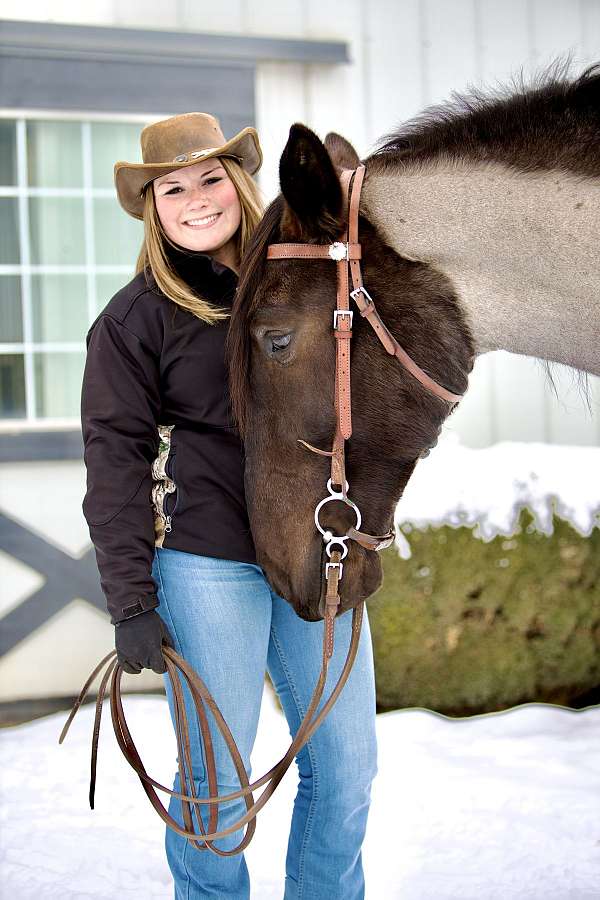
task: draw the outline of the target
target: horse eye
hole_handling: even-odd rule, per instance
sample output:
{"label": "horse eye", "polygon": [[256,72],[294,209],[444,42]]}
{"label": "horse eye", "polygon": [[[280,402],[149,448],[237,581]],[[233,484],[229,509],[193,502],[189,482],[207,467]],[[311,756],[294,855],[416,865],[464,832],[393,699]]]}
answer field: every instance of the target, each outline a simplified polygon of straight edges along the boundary
{"label": "horse eye", "polygon": [[286,348],[289,344],[291,340],[291,334],[287,334],[269,338],[271,341],[271,346],[272,352],[277,352],[282,350]]}

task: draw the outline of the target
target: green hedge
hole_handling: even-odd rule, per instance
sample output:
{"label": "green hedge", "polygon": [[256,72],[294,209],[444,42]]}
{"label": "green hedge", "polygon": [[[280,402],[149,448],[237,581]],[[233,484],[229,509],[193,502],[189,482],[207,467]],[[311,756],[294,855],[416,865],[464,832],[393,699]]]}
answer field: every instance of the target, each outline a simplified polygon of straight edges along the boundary
{"label": "green hedge", "polygon": [[569,704],[600,686],[600,528],[585,539],[562,519],[554,517],[552,537],[538,532],[528,511],[523,511],[515,534],[510,538],[500,536],[487,543],[474,537],[469,527],[434,526],[422,531],[414,528],[407,534],[413,557],[403,561],[393,547],[383,553],[384,585],[367,603],[374,645],[378,711],[418,706],[455,716],[498,710],[529,700]]}

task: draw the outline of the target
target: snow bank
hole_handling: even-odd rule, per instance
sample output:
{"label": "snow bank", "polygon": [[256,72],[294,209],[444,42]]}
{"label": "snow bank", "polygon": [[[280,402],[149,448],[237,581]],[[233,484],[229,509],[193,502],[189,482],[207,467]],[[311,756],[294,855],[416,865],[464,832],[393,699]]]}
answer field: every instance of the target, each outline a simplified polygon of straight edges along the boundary
{"label": "snow bank", "polygon": [[530,443],[502,442],[484,449],[472,449],[460,445],[455,435],[446,435],[426,459],[419,462],[396,509],[395,522],[399,533],[398,547],[402,556],[407,556],[407,543],[402,531],[409,532],[411,527],[425,528],[430,525],[472,526],[476,537],[489,540],[500,534],[509,535],[513,533],[521,509],[528,508],[533,515],[537,530],[551,535],[553,513],[567,521],[583,535],[588,536],[594,527],[600,527],[600,447],[575,447]]}

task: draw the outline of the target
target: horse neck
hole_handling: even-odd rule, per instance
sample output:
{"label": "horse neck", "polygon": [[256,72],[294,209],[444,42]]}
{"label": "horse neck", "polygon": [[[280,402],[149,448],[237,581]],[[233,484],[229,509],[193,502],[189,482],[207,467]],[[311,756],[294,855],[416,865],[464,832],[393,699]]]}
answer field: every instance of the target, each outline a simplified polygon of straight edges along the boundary
{"label": "horse neck", "polygon": [[436,159],[423,164],[405,163],[402,168],[367,171],[360,209],[379,230],[385,241],[401,256],[421,261],[449,277],[474,338],[477,353],[500,349],[562,363],[600,375],[600,266],[598,262],[598,236],[600,232],[600,179],[556,171],[523,172],[501,164]]}

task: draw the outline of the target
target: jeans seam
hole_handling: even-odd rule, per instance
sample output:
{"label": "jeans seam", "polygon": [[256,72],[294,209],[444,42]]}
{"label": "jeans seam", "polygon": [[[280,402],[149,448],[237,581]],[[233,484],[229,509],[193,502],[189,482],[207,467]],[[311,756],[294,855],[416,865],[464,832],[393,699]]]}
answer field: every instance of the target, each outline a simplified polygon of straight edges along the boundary
{"label": "jeans seam", "polygon": [[188,838],[184,839],[184,843],[181,857],[182,867],[186,874],[187,878],[186,891],[186,895],[185,900],[190,900],[190,893],[191,879],[189,871],[186,862],[186,857],[189,847],[189,843]]}
{"label": "jeans seam", "polygon": [[[186,863],[186,856],[189,845],[189,840],[185,838],[183,844],[181,855],[181,865],[186,874],[186,895],[184,900],[190,900],[191,876]],[[160,583],[160,589],[165,601],[165,605],[168,609],[167,597],[162,576],[159,552],[156,552],[156,560],[158,575]],[[169,610],[169,615],[175,637],[180,648],[182,647],[175,625],[174,619]]]}
{"label": "jeans seam", "polygon": [[[162,574],[159,554],[157,551],[156,556],[156,560],[158,573],[160,584],[160,589],[165,600],[165,605],[168,609],[168,604],[166,592],[164,587],[164,583],[162,578]],[[176,630],[175,623],[174,619],[169,610],[169,614],[171,621],[173,629],[174,634],[180,648],[181,649],[182,645]],[[159,604],[160,606],[160,599]]]}
{"label": "jeans seam", "polygon": [[[304,878],[304,862],[308,841],[312,832],[312,825],[314,818],[316,802],[319,795],[319,778],[313,751],[310,740],[305,745],[307,749],[311,763],[313,778],[313,786],[312,795],[306,820],[306,824],[299,854],[298,873],[298,900],[302,898]],[[287,678],[291,694],[302,721],[306,713],[296,693],[296,688],[285,660],[282,649],[273,628],[271,628],[271,636],[281,664]]]}

